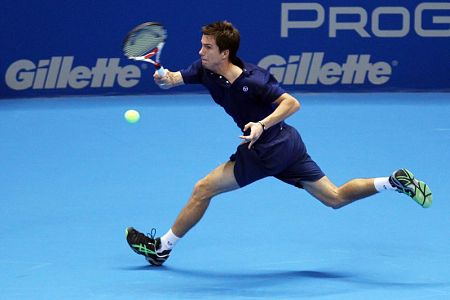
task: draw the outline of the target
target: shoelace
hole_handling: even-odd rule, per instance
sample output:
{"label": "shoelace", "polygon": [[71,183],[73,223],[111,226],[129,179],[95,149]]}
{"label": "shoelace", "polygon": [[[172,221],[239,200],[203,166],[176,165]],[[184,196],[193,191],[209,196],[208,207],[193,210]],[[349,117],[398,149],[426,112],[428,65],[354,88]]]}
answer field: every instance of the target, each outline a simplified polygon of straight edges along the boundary
{"label": "shoelace", "polygon": [[168,254],[161,255],[161,253],[158,253],[158,249],[156,249],[156,239],[155,239],[156,233],[156,228],[152,228],[150,232],[151,233],[147,233],[147,237],[151,238],[151,239],[155,240],[155,248],[156,252],[156,256],[160,258],[167,259],[167,257],[170,255]]}
{"label": "shoelace", "polygon": [[[414,182],[414,178],[410,178],[405,174],[401,180],[397,179],[393,176],[390,177],[390,182],[397,188],[397,192],[405,194],[411,197],[415,197],[415,191],[409,185],[413,185],[415,189],[416,185]],[[406,182],[401,182],[402,179],[404,181]]]}
{"label": "shoelace", "polygon": [[155,239],[156,232],[156,228],[152,228],[150,233],[145,234],[148,235],[146,236],[152,239]]}

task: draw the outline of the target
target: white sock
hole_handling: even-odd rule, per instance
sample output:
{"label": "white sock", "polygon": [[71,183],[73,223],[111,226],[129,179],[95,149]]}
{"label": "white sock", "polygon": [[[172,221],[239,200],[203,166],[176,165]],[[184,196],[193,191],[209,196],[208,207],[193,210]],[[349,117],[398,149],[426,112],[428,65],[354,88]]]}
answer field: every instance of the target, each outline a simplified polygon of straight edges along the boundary
{"label": "white sock", "polygon": [[180,238],[175,235],[172,231],[172,229],[170,229],[167,233],[160,238],[161,240],[161,248],[157,250],[160,250],[158,251],[170,250],[172,249]]}
{"label": "white sock", "polygon": [[376,178],[374,179],[374,183],[375,189],[379,192],[389,190],[396,190],[396,188],[391,185],[389,181],[389,177],[379,177],[381,178]]}

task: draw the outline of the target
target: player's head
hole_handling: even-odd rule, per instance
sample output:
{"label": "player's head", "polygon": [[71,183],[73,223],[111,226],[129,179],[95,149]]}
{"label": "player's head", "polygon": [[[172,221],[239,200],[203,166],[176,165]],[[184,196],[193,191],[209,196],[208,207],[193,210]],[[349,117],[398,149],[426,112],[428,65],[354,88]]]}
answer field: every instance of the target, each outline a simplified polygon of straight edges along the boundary
{"label": "player's head", "polygon": [[226,21],[220,21],[213,23],[209,24],[202,27],[202,35],[209,37],[213,37],[220,53],[223,55],[227,56],[229,61],[235,61],[240,42],[240,33],[230,22]]}

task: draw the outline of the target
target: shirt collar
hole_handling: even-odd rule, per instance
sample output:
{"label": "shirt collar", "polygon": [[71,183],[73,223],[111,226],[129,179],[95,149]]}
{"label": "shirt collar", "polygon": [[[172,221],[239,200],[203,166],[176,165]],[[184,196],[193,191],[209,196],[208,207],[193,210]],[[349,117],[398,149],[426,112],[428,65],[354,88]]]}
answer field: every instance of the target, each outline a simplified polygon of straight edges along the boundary
{"label": "shirt collar", "polygon": [[[247,77],[251,75],[252,70],[251,66],[246,66],[246,65],[240,58],[236,57],[232,61],[232,63],[236,65],[242,69],[243,71],[243,76]],[[207,74],[216,78],[222,79],[222,76],[208,69],[204,68],[204,69],[207,73]],[[228,83],[228,81],[225,82]]]}
{"label": "shirt collar", "polygon": [[235,57],[235,59],[231,62],[236,65],[242,69],[245,76],[247,77],[249,74],[250,73],[245,64],[239,57]]}

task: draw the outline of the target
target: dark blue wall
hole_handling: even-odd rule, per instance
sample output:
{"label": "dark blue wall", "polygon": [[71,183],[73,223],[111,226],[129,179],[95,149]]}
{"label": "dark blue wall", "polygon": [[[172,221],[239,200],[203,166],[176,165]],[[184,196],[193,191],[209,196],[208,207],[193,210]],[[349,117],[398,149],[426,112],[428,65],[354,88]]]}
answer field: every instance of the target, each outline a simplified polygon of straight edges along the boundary
{"label": "dark blue wall", "polygon": [[[327,1],[293,2],[247,0],[211,1],[64,1],[48,0],[44,1],[8,1],[2,4],[0,23],[0,98],[92,94],[138,94],[160,92],[150,78],[154,70],[150,66],[126,60],[122,55],[121,46],[123,38],[132,27],[145,21],[160,21],[167,27],[169,37],[161,57],[163,64],[171,70],[178,70],[198,58],[201,26],[217,20],[229,20],[242,32],[240,54],[243,59],[270,69],[288,90],[293,91],[443,91],[450,91],[450,2],[446,1]],[[201,87],[186,86],[171,91],[180,92],[203,90]]]}

